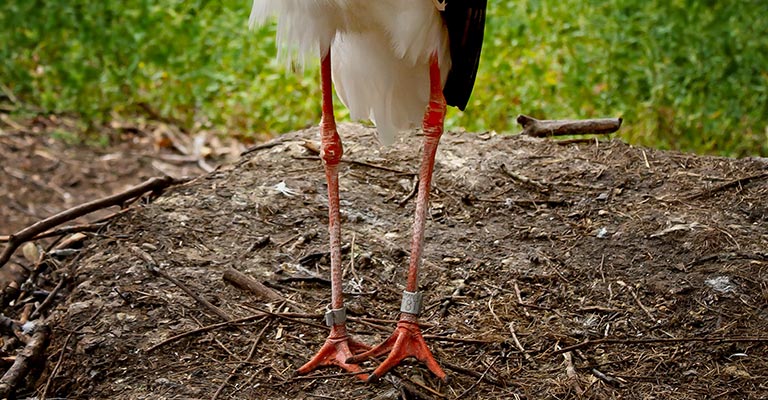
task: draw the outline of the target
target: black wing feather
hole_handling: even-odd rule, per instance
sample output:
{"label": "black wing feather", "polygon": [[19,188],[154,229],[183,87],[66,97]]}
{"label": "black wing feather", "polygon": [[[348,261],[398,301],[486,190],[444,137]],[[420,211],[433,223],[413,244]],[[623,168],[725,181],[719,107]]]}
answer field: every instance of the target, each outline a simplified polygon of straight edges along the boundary
{"label": "black wing feather", "polygon": [[487,0],[449,0],[442,14],[448,30],[450,45],[450,54],[452,63],[443,92],[448,104],[464,110],[467,104],[473,88],[478,68],[482,46],[486,16]]}

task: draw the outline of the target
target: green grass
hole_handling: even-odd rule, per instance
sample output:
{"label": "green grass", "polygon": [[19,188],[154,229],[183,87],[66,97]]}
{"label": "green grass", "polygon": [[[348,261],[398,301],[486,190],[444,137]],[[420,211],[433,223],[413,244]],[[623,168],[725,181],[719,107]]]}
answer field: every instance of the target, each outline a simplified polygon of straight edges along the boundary
{"label": "green grass", "polygon": [[[481,69],[468,112],[451,111],[448,121],[450,129],[518,131],[513,118],[520,112],[543,118],[625,117],[622,136],[631,142],[663,148],[729,155],[768,155],[768,17],[768,2],[761,0],[725,1],[703,0],[634,0],[492,1]],[[53,113],[75,113],[94,126],[116,116],[128,118],[154,113],[177,120],[190,130],[202,125],[240,136],[289,131],[317,122],[319,118],[319,90],[316,64],[310,63],[305,72],[290,72],[275,57],[274,29],[270,26],[248,32],[249,1],[157,0],[130,0],[125,2],[5,0],[0,6],[0,82],[25,104]],[[345,116],[342,106],[336,113]]]}

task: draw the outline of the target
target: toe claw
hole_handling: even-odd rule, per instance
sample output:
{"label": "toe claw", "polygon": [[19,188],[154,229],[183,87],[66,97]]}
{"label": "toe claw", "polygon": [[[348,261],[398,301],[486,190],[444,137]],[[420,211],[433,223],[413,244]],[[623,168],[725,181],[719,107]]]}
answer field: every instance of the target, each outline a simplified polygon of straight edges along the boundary
{"label": "toe claw", "polygon": [[328,338],[316,355],[301,367],[297,371],[299,375],[305,375],[320,367],[331,366],[336,366],[354,374],[361,380],[366,380],[369,378],[356,363],[350,361],[353,356],[353,351],[355,350],[368,348],[368,346],[346,335],[346,329],[341,325],[334,325]]}
{"label": "toe claw", "polygon": [[435,360],[425,342],[417,323],[413,321],[405,320],[401,319],[392,335],[384,342],[365,353],[347,359],[347,362],[357,362],[389,353],[385,359],[368,378],[368,382],[374,382],[390,370],[395,367],[404,359],[410,357],[414,357],[425,364],[431,372],[439,378],[445,380],[447,376]]}

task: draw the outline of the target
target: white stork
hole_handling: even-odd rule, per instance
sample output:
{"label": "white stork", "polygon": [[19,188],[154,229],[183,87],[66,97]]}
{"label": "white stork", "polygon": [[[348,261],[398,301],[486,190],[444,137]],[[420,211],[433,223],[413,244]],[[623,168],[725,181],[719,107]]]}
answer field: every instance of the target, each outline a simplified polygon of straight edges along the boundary
{"label": "white stork", "polygon": [[[482,44],[487,0],[254,0],[250,21],[251,25],[261,24],[271,16],[277,16],[278,45],[296,53],[302,58],[318,56],[321,60],[322,106],[321,139],[321,158],[324,163],[328,189],[331,268],[331,303],[325,315],[326,324],[330,327],[329,337],[316,355],[297,371],[304,375],[321,366],[334,365],[356,374],[359,378],[374,381],[411,355],[424,363],[438,377],[445,380],[446,376],[428,349],[418,326],[422,295],[418,290],[418,275],[429,195],[436,151],[443,130],[446,105],[452,105],[464,110],[474,84]],[[348,335],[345,327],[346,313],[342,293],[338,170],[343,148],[335,124],[332,100],[332,84],[354,119],[373,119],[382,143],[392,142],[397,131],[409,128],[423,121],[424,145],[406,289],[403,294],[400,318],[396,328],[388,339],[372,349]],[[357,363],[388,353],[387,357],[370,376],[365,375]]]}

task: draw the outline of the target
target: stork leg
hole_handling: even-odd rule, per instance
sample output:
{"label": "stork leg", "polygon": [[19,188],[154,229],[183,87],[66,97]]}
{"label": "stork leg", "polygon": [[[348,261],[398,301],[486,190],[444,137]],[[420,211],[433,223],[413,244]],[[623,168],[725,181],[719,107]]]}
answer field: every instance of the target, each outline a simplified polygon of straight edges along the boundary
{"label": "stork leg", "polygon": [[389,338],[369,351],[350,358],[347,362],[359,362],[369,358],[389,353],[387,357],[368,378],[369,381],[375,381],[397,365],[405,358],[413,357],[426,364],[429,370],[442,380],[446,380],[447,376],[435,360],[426,344],[418,325],[418,318],[421,308],[421,295],[418,291],[418,270],[420,266],[425,225],[436,152],[443,129],[446,110],[446,103],[442,90],[440,72],[437,55],[433,54],[430,60],[430,101],[423,120],[424,142],[423,156],[420,169],[418,194],[411,246],[411,250],[406,290],[403,295],[400,318],[395,330]]}
{"label": "stork leg", "polygon": [[298,374],[306,374],[319,367],[326,366],[336,366],[354,374],[363,380],[368,378],[357,364],[347,362],[348,358],[371,348],[349,336],[346,330],[346,311],[343,300],[341,263],[339,195],[338,170],[343,151],[341,141],[337,131],[333,112],[331,70],[331,53],[329,49],[322,61],[321,71],[322,91],[321,154],[325,169],[328,190],[331,273],[331,303],[325,315],[326,324],[330,327],[329,337],[315,356],[298,370]]}

